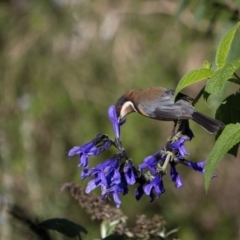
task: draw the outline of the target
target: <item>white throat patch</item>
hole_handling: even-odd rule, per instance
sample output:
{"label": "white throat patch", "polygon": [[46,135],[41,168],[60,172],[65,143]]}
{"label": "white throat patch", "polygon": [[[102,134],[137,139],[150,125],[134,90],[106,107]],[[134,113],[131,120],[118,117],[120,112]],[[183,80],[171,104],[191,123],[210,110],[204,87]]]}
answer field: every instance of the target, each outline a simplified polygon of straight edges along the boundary
{"label": "white throat patch", "polygon": [[124,103],[121,110],[120,115],[121,120],[123,118],[130,113],[136,111],[134,112],[138,112],[131,101],[128,101]]}

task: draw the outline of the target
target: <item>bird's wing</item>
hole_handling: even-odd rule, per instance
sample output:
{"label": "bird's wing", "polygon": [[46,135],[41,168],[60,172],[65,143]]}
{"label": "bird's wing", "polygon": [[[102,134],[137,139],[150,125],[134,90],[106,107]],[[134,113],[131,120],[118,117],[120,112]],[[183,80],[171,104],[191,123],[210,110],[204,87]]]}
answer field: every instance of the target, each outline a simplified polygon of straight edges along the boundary
{"label": "bird's wing", "polygon": [[180,119],[188,119],[192,118],[192,114],[194,110],[188,102],[184,100],[180,100],[174,103],[174,99],[172,95],[163,95],[155,101],[148,102],[142,103],[137,106],[139,111],[139,113],[148,117],[160,120],[167,120],[165,121]]}

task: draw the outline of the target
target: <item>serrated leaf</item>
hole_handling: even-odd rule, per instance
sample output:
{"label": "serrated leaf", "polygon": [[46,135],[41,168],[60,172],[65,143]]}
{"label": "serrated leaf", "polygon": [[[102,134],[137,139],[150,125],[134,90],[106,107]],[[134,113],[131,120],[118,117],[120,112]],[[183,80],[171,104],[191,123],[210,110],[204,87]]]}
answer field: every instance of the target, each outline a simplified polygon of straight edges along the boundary
{"label": "serrated leaf", "polygon": [[236,31],[240,25],[240,22],[238,22],[230,31],[225,34],[225,35],[221,40],[217,48],[217,51],[215,61],[217,67],[220,68],[224,66],[226,62],[227,56],[229,52],[233,39],[235,35]]}
{"label": "serrated leaf", "polygon": [[80,232],[87,234],[87,230],[83,227],[80,225],[66,219],[62,218],[53,218],[42,222],[42,223],[39,224],[39,226],[50,230],[55,230],[69,237],[73,238],[79,236],[80,236]]}
{"label": "serrated leaf", "polygon": [[223,88],[226,81],[231,78],[234,73],[240,66],[240,60],[238,59],[236,60],[234,60],[227,64],[222,68],[217,70],[212,76],[207,83],[205,89],[206,92],[211,93],[221,94]]}
{"label": "serrated leaf", "polygon": [[216,118],[223,122],[227,124],[240,122],[240,92],[237,92],[227,97],[222,103],[219,107],[216,112]]}
{"label": "serrated leaf", "polygon": [[205,180],[205,187],[206,191],[208,190],[210,183],[216,167],[217,165],[226,153],[235,145],[240,142],[240,123],[235,123],[237,124],[230,124],[226,126],[221,135],[216,142],[210,154],[209,154],[205,168],[205,172],[204,176]]}
{"label": "serrated leaf", "polygon": [[[219,107],[216,112],[216,118],[226,124],[226,125],[232,123],[236,123],[240,122],[240,93],[238,92],[236,92],[236,93],[229,96],[225,99]],[[233,155],[236,157],[238,150],[239,144],[236,144],[235,146],[228,151],[228,153]],[[219,131],[217,135],[216,136],[216,140],[220,136],[222,131]]]}
{"label": "serrated leaf", "polygon": [[113,234],[114,235],[110,235],[103,239],[101,240],[124,240],[125,239],[125,235],[121,235]]}
{"label": "serrated leaf", "polygon": [[198,68],[200,69],[196,69],[189,72],[184,76],[183,77],[178,84],[176,89],[175,92],[175,98],[179,92],[184,88],[190,85],[203,80],[209,78],[213,75],[214,71],[206,68]]}
{"label": "serrated leaf", "polygon": [[[227,81],[240,85],[240,79],[236,78],[229,78]],[[204,90],[203,97],[206,102],[207,102],[208,99],[211,94],[205,91]]]}

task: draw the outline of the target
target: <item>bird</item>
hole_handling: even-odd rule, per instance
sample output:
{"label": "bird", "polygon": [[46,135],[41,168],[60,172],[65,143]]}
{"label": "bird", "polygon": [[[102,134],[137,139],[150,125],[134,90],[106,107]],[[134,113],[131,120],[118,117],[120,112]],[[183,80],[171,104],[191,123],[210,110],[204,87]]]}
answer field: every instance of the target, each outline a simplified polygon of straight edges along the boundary
{"label": "bird", "polygon": [[124,119],[127,115],[131,113],[136,112],[143,116],[153,119],[163,121],[173,121],[174,125],[173,132],[174,132],[177,124],[184,120],[192,120],[198,124],[211,133],[215,133],[224,128],[225,124],[216,119],[211,118],[196,110],[191,103],[191,101],[195,100],[185,94],[179,93],[176,98],[176,102],[174,95],[175,91],[173,90],[161,87],[151,87],[144,89],[133,89],[128,91],[121,96],[117,101],[115,105],[118,121]]}

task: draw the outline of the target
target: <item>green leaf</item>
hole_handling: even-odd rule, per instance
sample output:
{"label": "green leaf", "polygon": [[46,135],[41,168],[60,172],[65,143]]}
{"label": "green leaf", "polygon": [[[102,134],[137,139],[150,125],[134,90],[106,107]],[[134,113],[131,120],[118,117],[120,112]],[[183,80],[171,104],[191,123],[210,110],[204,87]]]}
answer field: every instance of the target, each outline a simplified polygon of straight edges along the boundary
{"label": "green leaf", "polygon": [[213,174],[217,165],[226,153],[235,145],[240,142],[240,123],[235,123],[237,124],[230,124],[226,126],[221,135],[216,142],[210,154],[209,154],[205,168],[205,187],[206,191],[208,190]]}
{"label": "green leaf", "polygon": [[39,224],[39,226],[50,230],[55,230],[69,237],[73,238],[79,236],[80,239],[80,232],[87,234],[87,230],[83,227],[73,222],[63,218],[53,218],[42,222],[42,223]]}
{"label": "green leaf", "polygon": [[114,235],[110,235],[103,239],[101,240],[124,240],[125,239],[125,235],[121,235],[113,234]]}
{"label": "green leaf", "polygon": [[217,48],[217,51],[215,61],[216,65],[218,68],[222,68],[225,65],[228,53],[230,49],[233,39],[235,35],[236,31],[240,25],[240,22],[238,22],[221,40]]}
{"label": "green leaf", "polygon": [[179,231],[180,229],[180,227],[178,228],[173,229],[166,233],[164,237],[166,238],[171,235]]}
{"label": "green leaf", "polygon": [[101,236],[102,238],[107,236],[108,234],[108,232],[109,224],[107,220],[104,220],[101,224],[100,228]]}
{"label": "green leaf", "polygon": [[184,88],[192,84],[200,81],[211,77],[213,75],[214,71],[211,70],[206,68],[198,68],[200,69],[196,69],[189,72],[184,76],[183,77],[178,84],[178,85],[175,91],[175,96]]}
{"label": "green leaf", "polygon": [[[216,112],[216,119],[220,120],[221,121],[227,125],[227,124],[236,123],[240,122],[240,93],[238,92],[236,93],[231,95],[226,98],[219,107]],[[236,144],[235,146],[228,151],[228,153],[233,155],[236,157],[238,150],[239,144]],[[216,136],[216,140],[220,136],[222,131],[219,131],[217,135]]]}
{"label": "green leaf", "polygon": [[238,59],[236,60],[234,60],[227,64],[222,68],[217,70],[209,80],[207,83],[205,90],[206,92],[211,93],[221,94],[223,88],[226,81],[231,78],[234,73],[240,66],[240,60]]}

